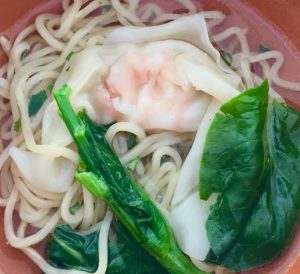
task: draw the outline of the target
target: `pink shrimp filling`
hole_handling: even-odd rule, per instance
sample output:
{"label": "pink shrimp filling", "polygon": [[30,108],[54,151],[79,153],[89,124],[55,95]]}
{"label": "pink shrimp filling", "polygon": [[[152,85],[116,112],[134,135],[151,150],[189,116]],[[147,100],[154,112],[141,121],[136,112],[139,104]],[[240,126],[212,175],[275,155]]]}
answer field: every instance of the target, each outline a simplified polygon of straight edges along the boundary
{"label": "pink shrimp filling", "polygon": [[97,104],[103,115],[110,116],[112,120],[119,120],[133,122],[138,124],[146,130],[158,129],[171,130],[182,132],[187,132],[196,131],[202,118],[209,100],[209,96],[199,91],[197,91],[190,85],[185,77],[176,64],[176,60],[177,56],[169,54],[165,51],[158,51],[149,53],[149,49],[146,47],[133,50],[119,58],[111,67],[108,73],[104,87],[98,87]]}

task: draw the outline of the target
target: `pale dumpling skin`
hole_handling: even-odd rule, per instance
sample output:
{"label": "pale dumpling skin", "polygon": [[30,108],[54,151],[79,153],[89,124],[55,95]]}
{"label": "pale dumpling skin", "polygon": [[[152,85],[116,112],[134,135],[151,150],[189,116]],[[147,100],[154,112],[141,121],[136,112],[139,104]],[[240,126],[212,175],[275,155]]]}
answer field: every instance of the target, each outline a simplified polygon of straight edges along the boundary
{"label": "pale dumpling skin", "polygon": [[[91,119],[98,123],[106,124],[116,121],[124,121],[136,123],[146,130],[171,130],[179,132],[196,132],[210,101],[214,97],[223,103],[239,93],[231,82],[231,78],[225,73],[207,53],[185,41],[167,40],[154,42],[137,44],[126,43],[98,46],[84,50],[74,58],[69,71],[61,74],[56,83],[57,88],[66,83],[72,88],[71,101],[76,111],[85,108]],[[72,142],[72,138],[64,127],[63,123],[57,114],[57,106],[53,101],[48,107],[44,116],[42,135],[43,143],[58,143],[62,145],[67,145]],[[60,129],[54,139],[49,132],[53,127]]]}
{"label": "pale dumpling skin", "polygon": [[177,131],[182,132],[191,132],[196,131],[202,118],[210,99],[209,95],[196,91],[194,87],[189,83],[187,78],[178,63],[178,56],[189,49],[188,44],[182,42],[166,41],[165,42],[155,43],[142,47],[138,47],[131,50],[119,58],[110,68],[103,87],[99,89],[98,100],[98,108],[104,110],[106,114],[110,113],[113,120],[129,121],[138,124],[146,130],[160,129]]}

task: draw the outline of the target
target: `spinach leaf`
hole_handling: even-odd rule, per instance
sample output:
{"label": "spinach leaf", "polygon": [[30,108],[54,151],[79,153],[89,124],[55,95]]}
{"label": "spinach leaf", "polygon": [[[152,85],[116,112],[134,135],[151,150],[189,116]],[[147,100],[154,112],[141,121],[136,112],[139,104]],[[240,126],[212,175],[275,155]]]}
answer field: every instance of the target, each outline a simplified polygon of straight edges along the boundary
{"label": "spinach leaf", "polygon": [[14,126],[14,130],[17,132],[20,132],[22,126],[21,123],[21,119],[20,118],[15,122]]}
{"label": "spinach leaf", "polygon": [[[77,233],[67,225],[62,225],[57,227],[56,227],[47,243],[47,255],[46,253],[47,260],[51,265],[58,268],[69,269],[83,270],[91,273],[96,271],[99,263],[98,248],[98,233],[96,232],[84,236]],[[115,226],[117,241],[108,243],[108,264],[106,272],[108,274],[142,274],[146,273],[151,274],[167,274],[168,272],[151,256],[144,250],[138,242],[134,239],[123,225],[118,221]]]}
{"label": "spinach leaf", "polygon": [[33,116],[40,110],[47,98],[46,90],[45,92],[44,90],[39,92],[38,93],[33,95],[29,97],[29,101],[28,110],[29,117],[31,117]]}
{"label": "spinach leaf", "polygon": [[111,4],[109,4],[109,1],[99,0],[98,1],[98,2],[102,8],[103,7],[106,11],[109,11],[111,8]]}
{"label": "spinach leaf", "polygon": [[[207,261],[225,266],[234,271],[240,271],[255,267],[271,261],[288,246],[293,237],[299,217],[300,207],[300,114],[282,103],[273,101],[268,112],[266,111],[267,95],[267,85],[265,81],[260,87],[247,91],[224,105],[221,109],[225,113],[217,115],[208,133],[201,166],[200,177],[200,189],[201,197],[206,199],[212,192],[220,193],[216,203],[212,208],[206,224],[208,237],[211,244],[211,250],[208,256]],[[217,142],[216,135],[223,142]],[[253,103],[251,108],[249,103]]]}
{"label": "spinach leaf", "polygon": [[271,49],[265,45],[264,44],[260,44],[259,47],[259,51],[262,53],[268,52],[273,50]]}
{"label": "spinach leaf", "polygon": [[168,155],[163,155],[163,157],[161,159],[160,165],[162,165],[167,162],[171,161],[171,157]]}
{"label": "spinach leaf", "polygon": [[50,92],[52,92],[54,87],[54,83],[49,83],[47,87],[47,90]]}
{"label": "spinach leaf", "polygon": [[26,49],[21,53],[20,60],[21,61],[23,61],[27,55],[28,55],[29,51],[30,50]]}
{"label": "spinach leaf", "polygon": [[127,145],[129,150],[133,148],[137,143],[137,136],[134,134],[130,133],[128,134]]}
{"label": "spinach leaf", "polygon": [[[118,220],[128,229],[133,237],[141,244],[144,249],[169,271],[175,274],[190,273],[188,274],[204,273],[195,266],[182,252],[178,247],[168,222],[158,209],[154,203],[137,182],[130,176],[108,144],[103,133],[96,124],[91,121],[84,111],[77,114],[74,111],[70,103],[69,96],[71,89],[66,85],[59,90],[54,92],[55,99],[61,112],[61,116],[67,127],[77,146],[79,155],[84,165],[81,165],[81,170],[77,172],[76,177],[92,194],[104,200],[113,211]],[[82,166],[86,166],[86,170],[82,170]]]}
{"label": "spinach leaf", "polygon": [[262,182],[259,180],[261,172],[261,166],[264,165],[264,146],[262,136],[267,109],[268,99],[268,87],[266,82],[261,87],[253,89],[244,93],[225,104],[221,108],[222,113],[217,114],[208,132],[201,164],[200,179],[200,198],[206,199],[214,192],[223,193],[219,197],[210,214],[206,224],[207,233],[213,254],[217,257],[221,257],[227,253],[243,228],[247,217],[259,195],[258,190]]}
{"label": "spinach leaf", "polygon": [[[224,113],[217,113],[208,132],[202,158],[200,176],[200,199],[208,199],[211,193],[225,191],[232,191],[232,188],[237,189],[240,185],[239,181],[243,179],[244,191],[253,194],[252,185],[253,181],[257,181],[260,173],[260,167],[264,162],[263,142],[262,135],[267,111],[268,97],[268,86],[266,82],[261,86],[253,89],[241,94],[222,106],[220,110]],[[227,203],[228,209],[235,208],[243,210],[248,210],[242,206],[242,202],[248,204],[249,200],[244,201],[239,201],[232,196],[222,202]],[[239,219],[240,210],[234,210],[232,217]],[[241,157],[233,157],[233,155],[238,155]],[[231,204],[236,202],[237,205]],[[233,187],[236,183],[238,185]]]}
{"label": "spinach leaf", "polygon": [[77,202],[72,205],[69,209],[69,211],[73,216],[82,206],[82,204],[77,201]]}
{"label": "spinach leaf", "polygon": [[223,50],[218,51],[220,52],[220,55],[224,62],[229,66],[231,66],[233,61],[233,57],[231,53],[227,51]]}
{"label": "spinach leaf", "polygon": [[97,269],[98,263],[98,234],[94,233],[87,235],[83,236],[75,232],[70,226],[66,225],[62,225],[57,227],[56,227],[52,234],[47,243],[46,250],[46,257],[48,262],[53,266],[57,268],[84,270],[82,271],[92,272]]}
{"label": "spinach leaf", "polygon": [[109,262],[106,274],[107,273],[110,274],[140,274],[144,273],[151,274],[165,274],[170,273],[165,269],[150,255],[145,251],[142,247],[130,234],[124,225],[119,222],[118,221],[116,225],[117,243],[109,243]]}
{"label": "spinach leaf", "polygon": [[69,60],[73,57],[74,53],[72,50],[66,57],[66,60],[69,61],[71,61]]}

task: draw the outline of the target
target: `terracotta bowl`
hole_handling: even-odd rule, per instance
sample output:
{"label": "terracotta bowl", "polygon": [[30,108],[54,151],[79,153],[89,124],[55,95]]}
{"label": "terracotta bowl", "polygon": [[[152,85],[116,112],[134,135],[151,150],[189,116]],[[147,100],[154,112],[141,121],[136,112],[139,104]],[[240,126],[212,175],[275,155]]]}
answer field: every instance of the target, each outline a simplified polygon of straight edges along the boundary
{"label": "terracotta bowl", "polygon": [[[230,15],[234,14],[234,21],[249,27],[250,37],[252,37],[250,45],[253,49],[258,43],[262,42],[284,53],[286,62],[281,71],[282,76],[287,79],[300,82],[300,44],[299,26],[300,24],[300,0],[272,0],[267,1],[255,0],[201,0],[201,8],[206,10],[217,9],[222,10],[225,14]],[[19,29],[30,23],[36,15],[42,11],[59,11],[58,7],[61,0],[28,0],[24,1],[20,0],[0,0],[1,5],[0,14],[0,33],[4,33],[13,39],[14,33]],[[20,251],[12,248],[6,243],[3,228],[3,210],[0,209],[0,274],[38,274],[42,272]],[[289,250],[280,256],[275,262],[271,264],[247,273],[260,273],[267,274],[269,273],[300,274],[300,232],[299,230]],[[293,105],[300,107],[300,93],[281,90],[281,94]],[[0,52],[0,62],[5,62],[4,55]],[[167,4],[174,3],[174,0],[159,1]],[[43,8],[33,9],[41,4]],[[21,23],[17,24],[14,23],[22,18]]]}

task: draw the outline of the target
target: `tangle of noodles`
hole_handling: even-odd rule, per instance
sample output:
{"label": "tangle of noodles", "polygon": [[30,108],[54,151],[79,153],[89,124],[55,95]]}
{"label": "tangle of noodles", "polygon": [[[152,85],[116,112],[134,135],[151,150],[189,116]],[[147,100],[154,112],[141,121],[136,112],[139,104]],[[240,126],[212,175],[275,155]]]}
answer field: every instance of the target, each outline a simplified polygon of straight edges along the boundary
{"label": "tangle of noodles", "polygon": [[[13,44],[4,36],[0,36],[0,43],[9,61],[0,68],[0,118],[2,122],[0,132],[0,182],[0,206],[5,207],[5,234],[10,245],[23,251],[47,274],[63,273],[86,273],[82,271],[61,270],[50,266],[32,246],[44,240],[59,223],[66,223],[84,233],[91,231],[99,231],[99,265],[96,274],[105,273],[107,262],[107,249],[108,235],[112,218],[112,213],[101,200],[95,198],[75,180],[66,192],[60,193],[48,192],[33,185],[24,178],[11,158],[9,152],[11,148],[15,147],[45,155],[64,157],[78,163],[77,153],[72,146],[47,145],[41,144],[41,126],[45,109],[50,102],[50,98],[45,102],[45,106],[33,117],[28,116],[27,101],[30,96],[40,90],[44,90],[57,79],[66,62],[66,58],[70,52],[78,52],[89,47],[102,44],[107,34],[120,25],[127,26],[136,26],[155,25],[178,18],[179,14],[165,13],[160,6],[153,3],[139,4],[139,0],[116,0],[106,1],[62,0],[63,11],[62,15],[44,14],[37,16],[34,24],[27,27],[18,35]],[[195,136],[191,133],[159,132],[146,132],[136,124],[125,122],[118,122],[109,127],[106,136],[109,143],[120,157],[122,163],[125,167],[132,161],[136,160],[135,176],[164,214],[168,217],[171,207],[171,201],[183,163]],[[276,50],[258,54],[250,51],[246,36],[246,31],[237,27],[231,27],[222,32],[212,35],[211,40],[218,44],[230,38],[228,48],[233,54],[232,66],[242,78],[245,89],[260,83],[263,78],[267,78],[271,83],[293,90],[300,90],[299,84],[286,81],[280,78],[278,72],[283,63],[283,55]],[[217,11],[202,13],[207,21],[207,27],[211,29],[222,22],[224,15]],[[209,272],[223,273],[223,269],[190,258],[198,267]],[[191,14],[197,13],[197,9],[191,0],[177,0]],[[251,72],[251,66],[254,62],[262,67],[263,75],[259,76]],[[128,147],[128,139],[131,134],[135,136],[137,141],[134,147]],[[18,211],[19,221],[16,231],[13,216],[14,211]],[[71,214],[70,209],[77,202],[82,206]],[[17,123],[21,123],[21,131],[16,130]],[[276,60],[271,64],[267,61],[271,59]]]}

